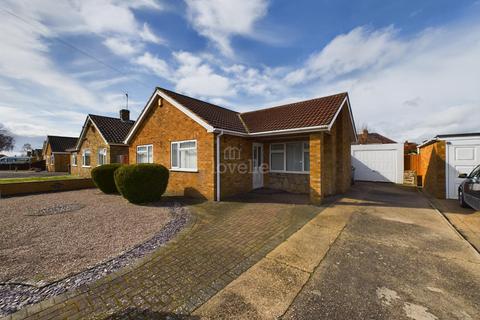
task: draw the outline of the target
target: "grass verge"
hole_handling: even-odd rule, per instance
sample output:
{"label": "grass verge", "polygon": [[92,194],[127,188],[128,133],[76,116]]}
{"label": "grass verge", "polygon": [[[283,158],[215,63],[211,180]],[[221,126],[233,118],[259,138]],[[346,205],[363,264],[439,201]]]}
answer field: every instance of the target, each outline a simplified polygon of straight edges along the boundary
{"label": "grass verge", "polygon": [[49,181],[62,180],[78,179],[82,177],[73,176],[69,175],[63,175],[61,176],[53,176],[35,177],[15,178],[6,178],[0,179],[0,184],[18,183],[23,182]]}

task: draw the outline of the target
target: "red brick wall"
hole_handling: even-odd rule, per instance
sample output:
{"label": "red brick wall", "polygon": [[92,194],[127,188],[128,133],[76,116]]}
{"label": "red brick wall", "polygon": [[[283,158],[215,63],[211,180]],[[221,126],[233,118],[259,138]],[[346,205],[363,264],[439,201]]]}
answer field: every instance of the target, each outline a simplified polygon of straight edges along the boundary
{"label": "red brick wall", "polygon": [[129,148],[129,159],[130,163],[136,163],[136,149],[138,145],[153,144],[153,161],[163,165],[170,170],[171,162],[170,158],[171,154],[170,145],[172,141],[190,140],[197,139],[197,172],[186,172],[170,171],[169,183],[167,189],[167,193],[171,194],[184,195],[214,200],[215,190],[215,165],[214,134],[208,132],[204,128],[168,102],[162,99],[159,106],[157,98],[145,119],[131,141]]}

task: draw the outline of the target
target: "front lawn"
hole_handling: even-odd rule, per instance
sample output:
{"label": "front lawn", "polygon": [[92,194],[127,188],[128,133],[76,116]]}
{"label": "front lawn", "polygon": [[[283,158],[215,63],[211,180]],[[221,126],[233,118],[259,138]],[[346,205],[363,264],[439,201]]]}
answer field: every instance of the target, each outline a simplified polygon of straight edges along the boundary
{"label": "front lawn", "polygon": [[26,182],[47,181],[64,180],[75,179],[79,179],[83,177],[81,177],[69,175],[63,175],[59,176],[50,176],[32,177],[12,178],[6,178],[0,179],[0,184],[6,184],[13,183]]}

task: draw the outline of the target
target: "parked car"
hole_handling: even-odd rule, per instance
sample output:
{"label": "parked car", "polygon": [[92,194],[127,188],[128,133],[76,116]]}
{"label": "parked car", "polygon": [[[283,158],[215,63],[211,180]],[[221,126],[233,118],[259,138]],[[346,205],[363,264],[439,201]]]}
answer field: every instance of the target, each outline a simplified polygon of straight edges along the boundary
{"label": "parked car", "polygon": [[0,164],[17,164],[30,163],[31,161],[31,157],[3,157],[1,158],[0,159]]}
{"label": "parked car", "polygon": [[465,179],[461,184],[458,189],[458,196],[459,202],[462,207],[470,207],[476,210],[480,210],[480,164],[469,174],[460,174],[458,178],[463,178]]}

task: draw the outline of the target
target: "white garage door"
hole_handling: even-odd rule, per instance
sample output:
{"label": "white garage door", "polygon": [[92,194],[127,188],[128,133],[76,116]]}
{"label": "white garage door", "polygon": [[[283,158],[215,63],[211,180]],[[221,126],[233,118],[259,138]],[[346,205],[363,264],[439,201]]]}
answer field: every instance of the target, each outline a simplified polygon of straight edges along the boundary
{"label": "white garage door", "polygon": [[446,185],[447,191],[446,189],[447,198],[452,199],[457,199],[458,197],[457,190],[463,179],[458,178],[459,174],[464,173],[470,173],[480,162],[480,137],[467,138],[447,139],[446,162],[446,173],[447,177]]}
{"label": "white garage door", "polygon": [[373,144],[371,145],[352,145],[352,164],[355,168],[355,180],[366,181],[384,182],[403,183],[403,144]]}

